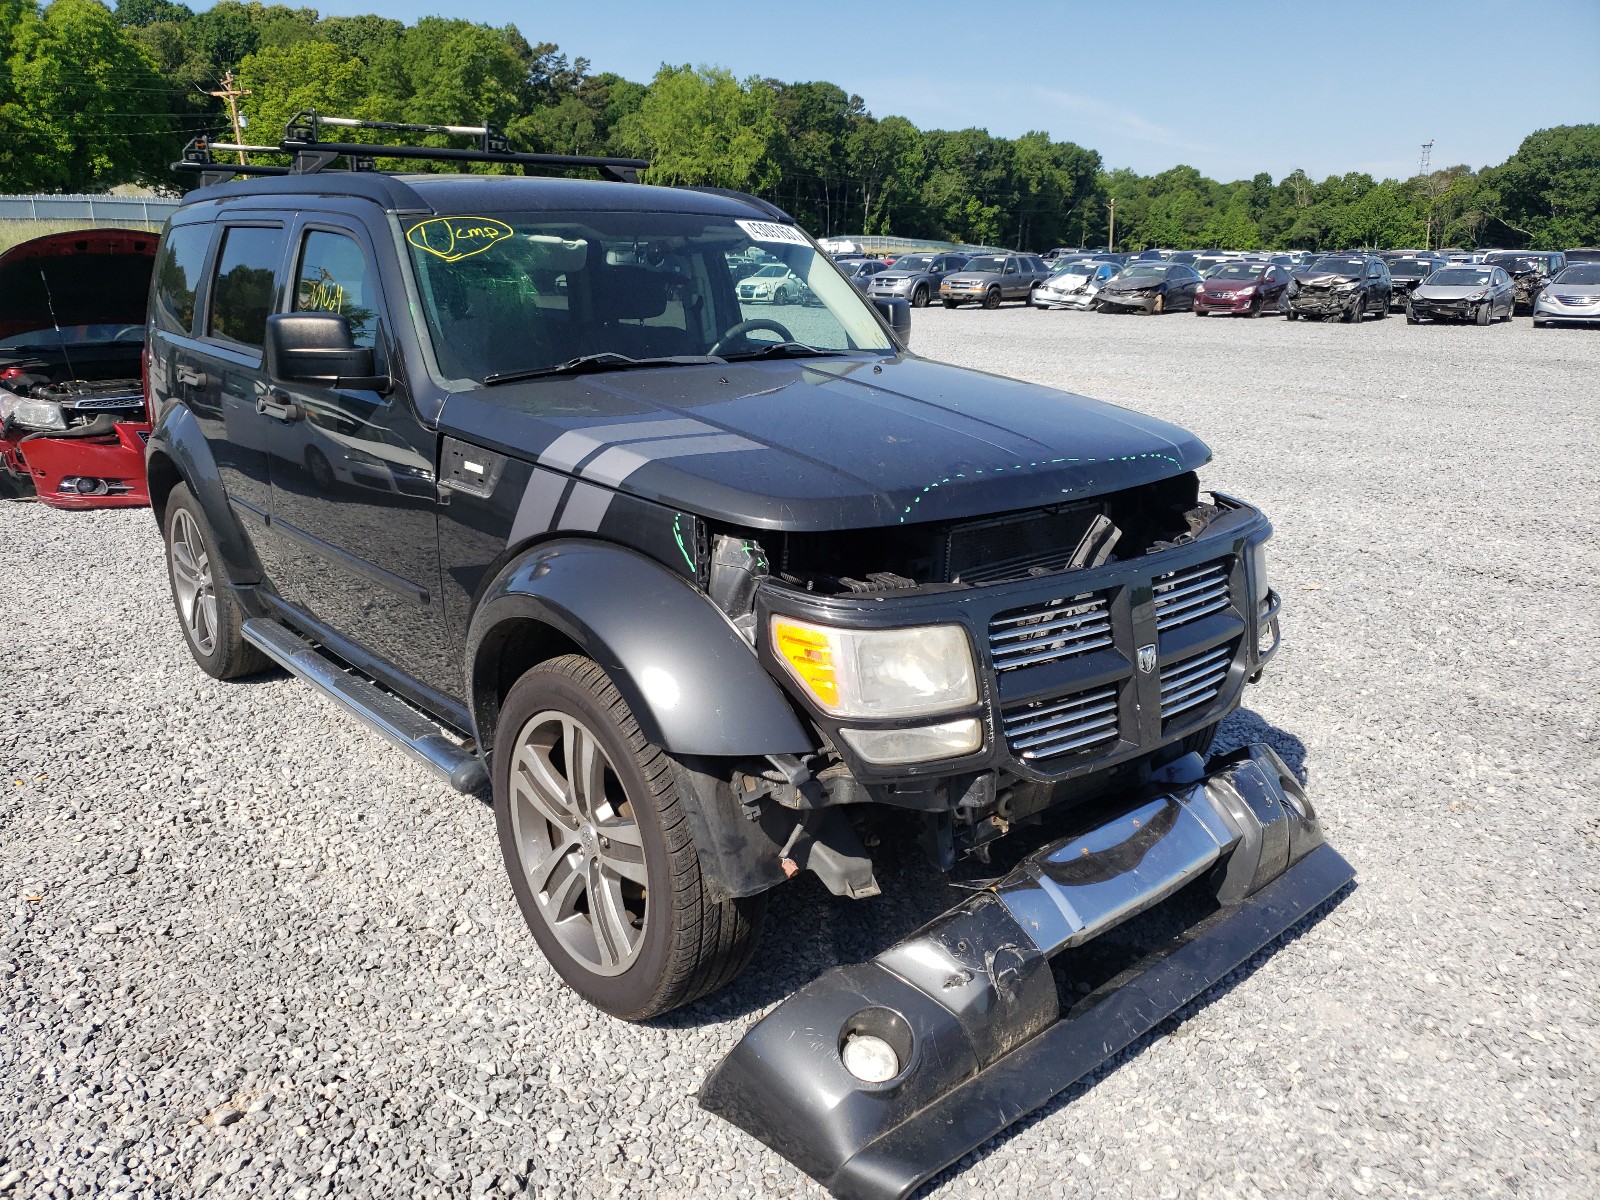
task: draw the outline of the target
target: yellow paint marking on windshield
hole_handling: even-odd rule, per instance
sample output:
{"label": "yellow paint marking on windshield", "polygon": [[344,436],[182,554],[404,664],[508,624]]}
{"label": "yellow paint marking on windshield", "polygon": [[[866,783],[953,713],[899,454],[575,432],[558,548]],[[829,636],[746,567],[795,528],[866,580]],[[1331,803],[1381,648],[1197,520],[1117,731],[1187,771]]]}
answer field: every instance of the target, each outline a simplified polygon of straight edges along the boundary
{"label": "yellow paint marking on windshield", "polygon": [[434,217],[418,223],[407,232],[407,241],[414,246],[451,263],[482,252],[513,234],[512,228],[503,222],[485,217]]}

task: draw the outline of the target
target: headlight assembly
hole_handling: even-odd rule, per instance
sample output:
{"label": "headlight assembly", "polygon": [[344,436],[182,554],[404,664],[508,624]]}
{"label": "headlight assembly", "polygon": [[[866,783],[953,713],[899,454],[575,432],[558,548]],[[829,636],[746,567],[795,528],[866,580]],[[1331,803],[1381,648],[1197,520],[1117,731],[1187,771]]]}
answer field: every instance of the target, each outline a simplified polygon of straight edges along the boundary
{"label": "headlight assembly", "polygon": [[42,400],[19,396],[8,392],[0,392],[0,424],[10,423],[18,427],[36,431],[64,431],[68,426],[61,406],[53,401]]}
{"label": "headlight assembly", "polygon": [[783,616],[773,616],[770,629],[773,652],[818,707],[831,715],[853,718],[899,718],[944,713],[974,704],[978,697],[973,657],[968,636],[962,627],[950,624],[890,629],[852,630],[814,624]]}

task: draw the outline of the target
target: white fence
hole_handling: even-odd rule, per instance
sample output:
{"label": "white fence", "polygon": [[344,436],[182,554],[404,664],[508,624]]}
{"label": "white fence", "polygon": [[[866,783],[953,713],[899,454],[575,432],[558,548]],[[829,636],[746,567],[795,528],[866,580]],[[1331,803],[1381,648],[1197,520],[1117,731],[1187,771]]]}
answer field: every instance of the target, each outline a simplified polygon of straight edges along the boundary
{"label": "white fence", "polygon": [[160,225],[178,208],[179,200],[115,195],[0,195],[0,220],[71,220],[110,225],[133,223]]}

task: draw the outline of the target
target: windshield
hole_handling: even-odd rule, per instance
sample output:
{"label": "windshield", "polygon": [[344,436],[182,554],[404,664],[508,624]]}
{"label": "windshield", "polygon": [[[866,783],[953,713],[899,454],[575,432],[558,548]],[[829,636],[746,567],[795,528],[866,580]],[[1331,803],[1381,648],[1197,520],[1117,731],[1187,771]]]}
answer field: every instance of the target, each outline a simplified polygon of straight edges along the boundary
{"label": "windshield", "polygon": [[1234,280],[1255,280],[1262,270],[1258,264],[1240,262],[1222,265],[1211,271],[1207,277],[1211,279]]}
{"label": "windshield", "polygon": [[1428,286],[1487,286],[1492,280],[1492,271],[1470,268],[1446,268],[1436,272],[1427,279]]}
{"label": "windshield", "polygon": [[34,351],[58,349],[64,345],[68,347],[113,344],[142,344],[145,332],[143,324],[111,323],[101,324],[62,326],[60,330],[50,327],[9,335],[0,341],[0,350],[30,350]]}
{"label": "windshield", "polygon": [[1350,256],[1333,256],[1329,255],[1316,261],[1315,270],[1319,273],[1331,273],[1353,275],[1357,275],[1364,271],[1366,265],[1364,259]]}
{"label": "windshield", "polygon": [[1568,267],[1557,276],[1554,282],[1561,284],[1580,285],[1591,285],[1600,284],[1600,263],[1587,263]]}
{"label": "windshield", "polygon": [[1168,264],[1162,260],[1134,262],[1122,270],[1120,277],[1131,279],[1159,279],[1164,278],[1168,269]]}
{"label": "windshield", "polygon": [[[795,226],[706,214],[631,212],[584,212],[426,218],[405,228],[425,325],[444,377],[463,382],[549,369],[583,356],[608,355],[632,359],[714,355],[734,358],[789,343],[800,352],[892,352],[894,346],[868,303]],[[807,286],[778,304],[770,294],[754,299],[740,294],[739,273],[757,249],[782,261],[761,267],[762,278],[793,271]]]}
{"label": "windshield", "polygon": [[963,271],[969,273],[1002,273],[1004,269],[1005,258],[998,256],[979,256],[968,261]]}
{"label": "windshield", "polygon": [[911,255],[899,258],[890,265],[890,269],[895,271],[916,272],[927,270],[933,261],[933,256],[921,255]]}
{"label": "windshield", "polygon": [[788,268],[780,264],[774,264],[763,267],[755,273],[755,277],[762,278],[770,278],[783,277],[788,274]]}
{"label": "windshield", "polygon": [[1535,256],[1508,254],[1492,254],[1485,257],[1486,262],[1500,266],[1513,273],[1538,272],[1545,270],[1545,260]]}
{"label": "windshield", "polygon": [[1398,276],[1408,278],[1422,278],[1428,275],[1433,268],[1431,263],[1424,262],[1417,260],[1393,260],[1388,263],[1389,270],[1392,276]]}

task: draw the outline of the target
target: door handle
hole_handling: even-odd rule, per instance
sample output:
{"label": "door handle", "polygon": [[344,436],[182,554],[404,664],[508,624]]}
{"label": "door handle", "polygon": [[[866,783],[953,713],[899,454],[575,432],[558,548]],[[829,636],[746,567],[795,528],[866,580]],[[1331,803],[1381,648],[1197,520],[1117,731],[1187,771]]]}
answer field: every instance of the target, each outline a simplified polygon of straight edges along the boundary
{"label": "door handle", "polygon": [[175,373],[177,382],[181,385],[198,388],[204,388],[208,386],[208,378],[205,373],[185,364],[178,364]]}
{"label": "door handle", "polygon": [[259,397],[256,403],[256,410],[259,414],[271,417],[287,423],[301,419],[304,414],[300,406],[296,404],[283,392],[271,391]]}

